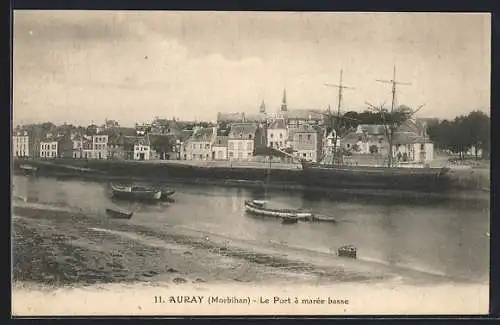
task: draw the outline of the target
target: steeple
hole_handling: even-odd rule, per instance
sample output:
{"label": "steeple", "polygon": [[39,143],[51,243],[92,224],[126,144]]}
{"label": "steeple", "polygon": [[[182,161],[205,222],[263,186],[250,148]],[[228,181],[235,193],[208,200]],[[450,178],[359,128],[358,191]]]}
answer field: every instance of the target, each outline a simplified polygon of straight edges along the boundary
{"label": "steeple", "polygon": [[259,109],[260,113],[266,113],[266,106],[263,99],[260,105],[260,108]]}
{"label": "steeple", "polygon": [[283,93],[283,97],[281,106],[281,110],[282,112],[286,112],[287,110],[286,92],[286,88],[284,88]]}

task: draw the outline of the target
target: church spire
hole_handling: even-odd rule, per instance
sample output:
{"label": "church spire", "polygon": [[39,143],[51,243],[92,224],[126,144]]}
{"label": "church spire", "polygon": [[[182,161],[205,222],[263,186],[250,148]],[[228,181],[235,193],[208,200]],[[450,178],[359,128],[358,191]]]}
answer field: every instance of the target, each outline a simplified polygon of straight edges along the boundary
{"label": "church spire", "polygon": [[287,111],[287,107],[286,92],[286,88],[284,88],[283,93],[283,97],[281,107],[281,111],[285,112]]}
{"label": "church spire", "polygon": [[259,109],[260,113],[265,113],[266,111],[266,106],[264,101],[263,99],[260,105],[260,108]]}

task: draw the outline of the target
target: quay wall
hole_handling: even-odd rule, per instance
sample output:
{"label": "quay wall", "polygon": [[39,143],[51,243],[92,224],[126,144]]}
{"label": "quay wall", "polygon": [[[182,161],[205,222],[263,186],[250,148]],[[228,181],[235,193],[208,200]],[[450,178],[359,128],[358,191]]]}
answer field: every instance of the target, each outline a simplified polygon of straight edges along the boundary
{"label": "quay wall", "polygon": [[[281,164],[258,162],[217,162],[145,161],[84,160],[66,159],[44,160],[22,159],[15,159],[13,166],[14,170],[18,172],[21,165],[26,164],[36,167],[39,175],[50,175],[70,177],[81,177],[104,180],[116,180],[123,179],[151,181],[160,183],[171,181],[258,187],[264,186],[288,189],[318,188],[344,190],[385,190],[379,183],[372,182],[361,178],[352,183],[330,179],[323,174],[317,175],[303,172],[299,165],[287,164]],[[489,170],[449,170],[442,191],[473,190],[488,192],[490,187]],[[405,188],[401,187],[394,190],[400,190]]]}

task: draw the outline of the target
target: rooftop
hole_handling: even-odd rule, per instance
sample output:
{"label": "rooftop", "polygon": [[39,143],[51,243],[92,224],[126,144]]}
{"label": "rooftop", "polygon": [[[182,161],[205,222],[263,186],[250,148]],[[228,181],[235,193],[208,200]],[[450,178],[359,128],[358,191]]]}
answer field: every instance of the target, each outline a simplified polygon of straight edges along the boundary
{"label": "rooftop", "polygon": [[252,123],[236,123],[231,125],[231,127],[229,135],[229,139],[239,139],[243,137],[245,138],[250,134],[255,134],[258,128],[258,126]]}
{"label": "rooftop", "polygon": [[279,118],[272,121],[273,122],[269,125],[268,129],[286,129],[286,124],[284,119],[283,118]]}

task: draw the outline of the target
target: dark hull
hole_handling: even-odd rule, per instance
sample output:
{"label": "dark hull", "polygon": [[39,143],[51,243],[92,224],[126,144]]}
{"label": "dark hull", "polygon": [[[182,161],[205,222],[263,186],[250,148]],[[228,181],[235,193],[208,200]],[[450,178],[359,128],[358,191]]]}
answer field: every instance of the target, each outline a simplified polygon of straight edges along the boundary
{"label": "dark hull", "polygon": [[136,190],[128,191],[119,187],[111,186],[112,194],[114,198],[132,201],[141,201],[145,202],[152,201],[150,202],[158,201],[161,197],[161,191],[153,189],[149,190]]}
{"label": "dark hull", "polygon": [[[14,160],[14,168],[19,170],[18,165],[28,163],[37,167],[40,175],[58,175],[62,173],[75,176],[92,177],[99,179],[129,179],[145,180],[153,182],[172,181],[182,181],[230,184],[234,186],[261,186],[265,183],[271,184],[280,184],[280,186],[293,188],[298,187],[350,190],[386,190],[411,192],[432,193],[442,192],[452,189],[461,189],[460,185],[446,173],[441,173],[442,169],[410,168],[345,167],[326,168],[313,164],[304,164],[302,169],[274,169],[270,171],[263,168],[236,168],[214,167],[207,168],[165,163],[139,164],[135,162],[125,161],[91,160],[87,161],[73,160],[54,160],[51,165],[37,161]],[[59,167],[60,164],[73,165],[80,168],[90,168],[97,172],[82,172]]]}
{"label": "dark hull", "polygon": [[126,213],[118,211],[111,209],[106,209],[106,214],[110,217],[114,219],[129,219],[132,217],[133,213]]}
{"label": "dark hull", "polygon": [[304,179],[306,183],[332,188],[370,188],[380,190],[406,190],[429,191],[441,191],[447,188],[449,180],[447,177],[448,168],[411,168],[367,167],[351,166],[347,167],[333,166],[328,166],[310,163],[302,163],[303,167]]}
{"label": "dark hull", "polygon": [[169,201],[172,200],[172,197],[175,193],[175,191],[173,190],[162,189],[161,191],[161,195],[160,199],[165,201]]}

